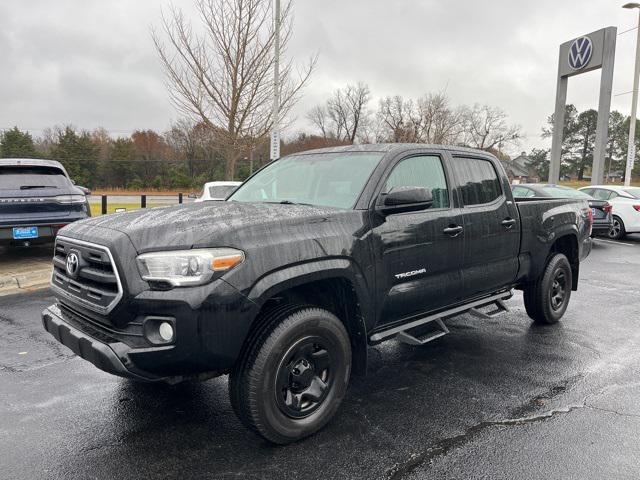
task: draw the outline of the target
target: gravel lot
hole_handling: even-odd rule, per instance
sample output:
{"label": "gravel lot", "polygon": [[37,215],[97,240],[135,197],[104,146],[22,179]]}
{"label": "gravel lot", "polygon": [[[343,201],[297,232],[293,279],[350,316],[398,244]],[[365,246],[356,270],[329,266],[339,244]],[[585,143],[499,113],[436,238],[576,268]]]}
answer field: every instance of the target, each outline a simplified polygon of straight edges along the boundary
{"label": "gravel lot", "polygon": [[560,326],[533,327],[525,313],[519,293],[508,303],[512,311],[489,321],[463,315],[448,322],[453,333],[423,347],[412,347],[391,341],[371,349],[370,375],[354,379],[347,397],[336,418],[318,435],[289,447],[272,447],[246,431],[233,414],[226,394],[227,378],[171,386],[138,384],[109,375],[78,358],[42,330],[38,313],[53,300],[47,290],[0,297],[0,478],[456,478],[513,478],[637,479],[640,468],[640,349],[640,237],[630,238],[618,244],[600,239],[582,269],[581,283]]}

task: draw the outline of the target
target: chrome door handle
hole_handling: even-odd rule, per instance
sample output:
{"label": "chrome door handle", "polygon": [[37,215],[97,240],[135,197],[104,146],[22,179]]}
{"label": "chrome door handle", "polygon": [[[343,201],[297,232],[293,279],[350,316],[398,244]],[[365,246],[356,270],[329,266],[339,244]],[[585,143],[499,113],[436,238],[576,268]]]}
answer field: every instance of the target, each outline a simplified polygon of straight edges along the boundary
{"label": "chrome door handle", "polygon": [[463,231],[463,227],[461,226],[449,226],[443,230],[443,233],[447,234],[453,237],[457,236]]}
{"label": "chrome door handle", "polygon": [[512,218],[508,218],[504,220],[501,223],[502,226],[508,229],[512,228],[516,223],[516,220]]}

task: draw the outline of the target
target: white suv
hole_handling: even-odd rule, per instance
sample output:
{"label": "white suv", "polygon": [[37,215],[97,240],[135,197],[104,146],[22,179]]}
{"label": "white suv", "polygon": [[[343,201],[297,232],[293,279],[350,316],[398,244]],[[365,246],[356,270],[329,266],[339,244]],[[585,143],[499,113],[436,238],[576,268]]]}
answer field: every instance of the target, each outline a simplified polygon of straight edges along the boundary
{"label": "white suv", "polygon": [[608,185],[585,187],[578,189],[600,200],[606,200],[612,205],[613,221],[612,227],[608,235],[611,239],[621,239],[628,233],[635,233],[640,232],[640,187],[628,187]]}

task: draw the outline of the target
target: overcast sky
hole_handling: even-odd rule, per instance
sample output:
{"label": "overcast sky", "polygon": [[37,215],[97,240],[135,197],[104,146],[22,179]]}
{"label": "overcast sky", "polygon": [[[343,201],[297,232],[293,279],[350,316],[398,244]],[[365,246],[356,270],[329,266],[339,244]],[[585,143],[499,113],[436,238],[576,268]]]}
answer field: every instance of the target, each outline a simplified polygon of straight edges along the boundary
{"label": "overcast sky", "polygon": [[[502,0],[449,1],[420,0],[296,0],[294,34],[287,54],[302,64],[312,54],[319,53],[318,68],[294,114],[299,118],[292,131],[308,128],[303,115],[314,105],[324,101],[333,89],[361,80],[369,84],[375,99],[370,106],[373,110],[381,96],[400,94],[408,98],[445,89],[454,104],[484,103],[499,106],[508,113],[511,122],[522,125],[526,138],[515,151],[546,145],[539,137],[541,127],[554,106],[558,45],[574,37],[607,26],[617,26],[620,33],[637,25],[637,12],[619,8],[623,1],[597,0],[530,1]],[[0,129],[16,126],[38,135],[44,127],[69,123],[85,130],[103,126],[114,135],[127,135],[134,129],[149,128],[164,132],[178,115],[167,98],[160,67],[150,36],[151,25],[158,25],[161,6],[169,3],[158,0],[2,0],[0,7]],[[613,95],[631,91],[636,30],[618,36]],[[570,79],[568,100],[582,109],[597,108],[599,70]],[[630,95],[614,96],[612,107],[626,114],[630,111]],[[192,1],[174,0],[174,4],[193,12]]]}

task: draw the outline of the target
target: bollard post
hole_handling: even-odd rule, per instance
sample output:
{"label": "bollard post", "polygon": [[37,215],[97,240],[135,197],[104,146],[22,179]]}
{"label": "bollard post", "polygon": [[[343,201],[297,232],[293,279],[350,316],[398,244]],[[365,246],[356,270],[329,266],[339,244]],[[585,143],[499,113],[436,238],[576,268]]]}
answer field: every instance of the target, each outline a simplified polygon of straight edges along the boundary
{"label": "bollard post", "polygon": [[179,193],[178,196],[178,200],[179,204],[182,204],[183,202],[183,193]]}
{"label": "bollard post", "polygon": [[146,208],[146,195],[141,195],[141,208]]}
{"label": "bollard post", "polygon": [[107,213],[107,195],[102,195],[101,198],[101,210],[103,215],[106,215]]}

